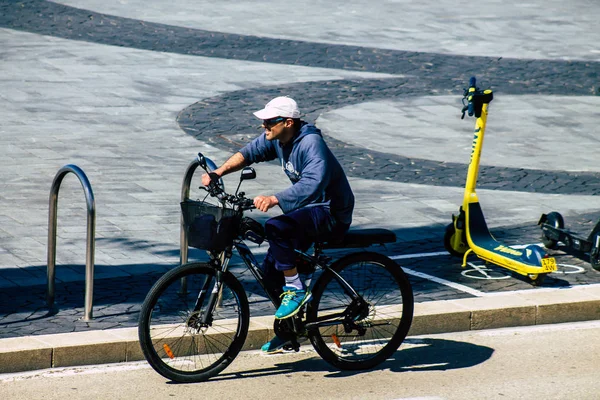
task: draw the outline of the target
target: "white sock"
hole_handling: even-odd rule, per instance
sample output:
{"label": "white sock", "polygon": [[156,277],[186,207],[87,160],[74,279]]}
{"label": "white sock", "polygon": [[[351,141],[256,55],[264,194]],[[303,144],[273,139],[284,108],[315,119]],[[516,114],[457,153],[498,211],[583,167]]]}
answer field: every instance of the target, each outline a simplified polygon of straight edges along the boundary
{"label": "white sock", "polygon": [[295,288],[299,290],[303,290],[303,285],[301,280],[300,279],[299,274],[296,274],[292,276],[285,276],[285,282],[286,286],[294,287]]}

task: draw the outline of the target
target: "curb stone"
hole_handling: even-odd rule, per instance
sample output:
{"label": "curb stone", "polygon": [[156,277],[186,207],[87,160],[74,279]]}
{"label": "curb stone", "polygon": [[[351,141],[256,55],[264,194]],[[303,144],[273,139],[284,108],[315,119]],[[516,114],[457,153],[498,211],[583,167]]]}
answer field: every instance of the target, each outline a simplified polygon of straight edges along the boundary
{"label": "curb stone", "polygon": [[[600,320],[600,284],[558,289],[542,289],[508,293],[499,293],[483,297],[427,302],[415,304],[415,313],[409,336],[510,327],[561,323],[592,320]],[[10,373],[60,367],[114,363],[144,360],[138,341],[137,328],[121,328],[97,331],[21,337],[0,340],[0,373]],[[260,348],[273,335],[273,316],[252,317],[248,335],[243,350],[254,350]]]}

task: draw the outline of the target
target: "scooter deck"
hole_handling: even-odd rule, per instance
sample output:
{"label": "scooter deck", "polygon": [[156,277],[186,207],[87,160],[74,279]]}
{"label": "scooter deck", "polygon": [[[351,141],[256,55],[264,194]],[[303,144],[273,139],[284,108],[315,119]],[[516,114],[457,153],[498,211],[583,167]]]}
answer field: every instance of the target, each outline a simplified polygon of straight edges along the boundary
{"label": "scooter deck", "polygon": [[556,263],[551,261],[543,262],[543,266],[536,265],[526,262],[523,258],[523,251],[517,250],[504,245],[496,240],[489,231],[479,202],[468,203],[468,213],[467,222],[469,227],[467,235],[469,241],[469,245],[476,255],[480,258],[509,269],[523,275],[545,273],[556,271]]}

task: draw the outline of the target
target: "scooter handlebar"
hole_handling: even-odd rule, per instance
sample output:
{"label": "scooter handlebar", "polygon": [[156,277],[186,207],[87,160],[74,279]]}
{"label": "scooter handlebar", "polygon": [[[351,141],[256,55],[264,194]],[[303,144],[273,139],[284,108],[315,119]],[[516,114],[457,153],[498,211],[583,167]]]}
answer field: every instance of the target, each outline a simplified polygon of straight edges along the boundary
{"label": "scooter handlebar", "polygon": [[475,112],[473,102],[473,95],[477,92],[476,83],[476,77],[471,77],[469,81],[469,88],[464,90],[464,94],[463,105],[465,99],[469,102],[462,108],[462,115],[461,119],[464,119],[465,112],[468,112],[468,114],[471,118]]}
{"label": "scooter handlebar", "polygon": [[475,94],[476,90],[476,79],[475,77],[471,77],[469,81],[469,87],[468,92],[469,90],[468,99],[468,109],[467,111],[469,116],[472,117],[474,114],[473,98],[473,94]]}
{"label": "scooter handlebar", "polygon": [[465,112],[468,112],[469,116],[474,116],[478,119],[481,115],[484,104],[489,104],[493,99],[493,93],[491,89],[481,90],[476,87],[476,81],[475,77],[471,77],[469,81],[469,87],[464,89],[463,99],[462,100],[463,104],[462,115],[461,119],[464,119]]}

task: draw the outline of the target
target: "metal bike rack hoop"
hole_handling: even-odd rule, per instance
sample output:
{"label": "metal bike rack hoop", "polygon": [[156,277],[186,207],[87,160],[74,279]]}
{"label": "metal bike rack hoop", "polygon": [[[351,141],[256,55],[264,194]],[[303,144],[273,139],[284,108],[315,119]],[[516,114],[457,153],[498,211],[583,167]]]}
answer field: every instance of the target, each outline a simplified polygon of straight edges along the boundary
{"label": "metal bike rack hoop", "polygon": [[84,321],[92,320],[94,269],[95,235],[95,202],[91,184],[85,174],[77,165],[69,164],[62,167],[56,174],[52,184],[49,199],[49,218],[48,231],[47,268],[48,285],[47,290],[47,299],[48,307],[52,310],[54,306],[55,294],[56,239],[57,233],[57,213],[58,195],[61,183],[65,176],[70,172],[75,174],[78,178],[83,188],[85,194],[87,206],[87,223],[85,288]]}
{"label": "metal bike rack hoop", "polygon": [[[200,164],[197,158],[188,165],[184,178],[181,193],[181,203],[189,199],[191,183],[194,173]],[[180,220],[180,266],[188,262],[188,236],[184,224],[183,215],[181,215]],[[205,159],[210,171],[214,171],[217,167],[215,163],[209,158],[205,157]],[[220,187],[224,190],[224,184],[221,178],[218,183]]]}
{"label": "metal bike rack hoop", "polygon": [[[188,165],[183,181],[181,193],[181,203],[189,199],[190,188],[192,179],[195,171],[200,164],[198,158],[196,158]],[[180,265],[186,264],[188,261],[188,234],[184,223],[183,214],[181,214],[180,219]],[[217,167],[215,163],[209,158],[205,157],[207,165],[210,171],[214,171]],[[187,293],[187,280],[185,277],[181,279],[181,286],[180,293]],[[224,184],[221,178],[218,183],[224,191]]]}

